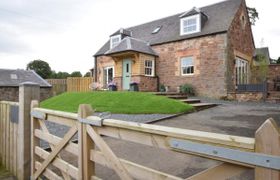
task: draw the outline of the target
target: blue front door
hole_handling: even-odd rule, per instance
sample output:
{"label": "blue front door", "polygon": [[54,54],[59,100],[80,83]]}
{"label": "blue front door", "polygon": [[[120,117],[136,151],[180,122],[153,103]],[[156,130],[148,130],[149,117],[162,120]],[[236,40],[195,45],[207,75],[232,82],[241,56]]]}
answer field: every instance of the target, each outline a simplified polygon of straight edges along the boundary
{"label": "blue front door", "polygon": [[123,69],[122,67],[123,75],[122,73],[123,77],[123,90],[128,90],[130,85],[131,75],[131,60],[126,59],[128,60],[123,60]]}

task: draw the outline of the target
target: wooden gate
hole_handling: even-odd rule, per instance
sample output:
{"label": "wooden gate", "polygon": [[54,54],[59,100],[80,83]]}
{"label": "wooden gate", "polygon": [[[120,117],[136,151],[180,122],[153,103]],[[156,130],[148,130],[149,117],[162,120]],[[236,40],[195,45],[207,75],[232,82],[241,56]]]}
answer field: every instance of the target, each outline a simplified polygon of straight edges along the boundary
{"label": "wooden gate", "polygon": [[[178,177],[131,162],[117,157],[104,140],[104,137],[110,137],[123,140],[163,149],[200,156],[221,161],[219,165],[208,169],[186,179],[192,180],[209,178],[218,179],[226,179],[241,173],[251,168],[255,168],[255,173],[256,179],[270,179],[277,180],[280,176],[279,170],[280,162],[280,151],[279,130],[272,119],[267,120],[257,132],[255,138],[250,138],[205,132],[138,123],[121,121],[112,119],[102,119],[92,115],[93,111],[89,105],[80,105],[78,114],[55,111],[39,108],[34,101],[32,111],[32,179],[36,179],[42,175],[50,179],[101,179],[96,177],[95,168],[95,162],[114,170],[121,179],[170,179],[177,180],[185,178]],[[47,121],[67,126],[70,128],[63,138],[50,133],[46,125]],[[76,166],[63,157],[64,151],[76,157],[79,160]],[[50,144],[50,151],[40,147],[40,140],[44,140]],[[71,138],[78,133],[78,144]],[[56,167],[59,171],[53,169]]]}

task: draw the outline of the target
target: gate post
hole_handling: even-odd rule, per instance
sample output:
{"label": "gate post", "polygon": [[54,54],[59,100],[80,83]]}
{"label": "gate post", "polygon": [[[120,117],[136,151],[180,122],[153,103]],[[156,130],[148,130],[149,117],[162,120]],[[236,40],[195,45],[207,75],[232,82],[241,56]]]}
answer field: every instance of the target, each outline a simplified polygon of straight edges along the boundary
{"label": "gate post", "polygon": [[[91,161],[90,156],[90,151],[94,149],[95,146],[93,141],[87,132],[87,128],[85,127],[88,125],[81,122],[79,122],[78,135],[78,147],[79,152],[78,159],[78,164],[79,178],[86,180],[90,180],[92,175],[93,177],[95,174],[95,162]],[[88,104],[82,104],[79,106],[78,115],[78,119],[84,119],[92,115],[94,111],[93,111],[92,107]]]}
{"label": "gate post", "polygon": [[31,108],[31,101],[34,100],[40,100],[40,87],[38,84],[30,82],[25,82],[19,85],[19,114],[18,135],[17,133],[18,139],[18,149],[17,153],[18,161],[18,168],[17,166],[18,174],[18,179],[21,180],[30,179],[31,167],[31,118],[30,114]]}
{"label": "gate post", "polygon": [[[255,138],[255,152],[269,155],[280,156],[280,134],[279,129],[275,121],[271,118],[267,120],[262,124],[262,126],[256,131]],[[270,180],[279,180],[280,178],[280,171],[269,169],[259,167],[255,167],[255,179],[257,180],[261,180],[265,179]]]}

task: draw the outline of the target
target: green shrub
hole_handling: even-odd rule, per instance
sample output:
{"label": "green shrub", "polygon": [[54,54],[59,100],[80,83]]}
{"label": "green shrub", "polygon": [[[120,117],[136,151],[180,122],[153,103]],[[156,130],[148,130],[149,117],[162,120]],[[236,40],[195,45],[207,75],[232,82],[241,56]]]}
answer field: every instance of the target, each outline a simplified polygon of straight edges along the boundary
{"label": "green shrub", "polygon": [[185,85],[181,85],[180,88],[180,92],[185,93],[192,95],[196,94],[195,93],[193,86],[189,84],[183,84]]}
{"label": "green shrub", "polygon": [[165,84],[160,84],[159,89],[160,92],[165,92],[166,90],[165,86],[163,85]]}

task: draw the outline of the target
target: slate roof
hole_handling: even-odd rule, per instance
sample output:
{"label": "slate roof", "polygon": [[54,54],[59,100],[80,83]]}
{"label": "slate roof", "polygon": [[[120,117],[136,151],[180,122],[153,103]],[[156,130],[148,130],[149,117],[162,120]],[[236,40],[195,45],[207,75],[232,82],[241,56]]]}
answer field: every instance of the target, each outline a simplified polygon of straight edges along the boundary
{"label": "slate roof", "polygon": [[40,77],[37,73],[32,70],[26,70],[18,69],[14,70],[6,69],[0,69],[0,87],[18,87],[21,83],[26,82],[31,82],[36,83],[40,85],[40,87],[51,87],[51,85],[45,80]]}
{"label": "slate roof", "polygon": [[[200,32],[182,36],[180,36],[180,16],[186,12],[184,12],[171,16],[150,22],[136,26],[125,29],[132,32],[132,37],[143,40],[150,43],[150,45],[154,45],[159,44],[176,41],[192,38],[213,34],[227,32],[236,13],[242,1],[243,0],[229,0],[207,6],[199,8],[202,13],[206,15],[208,19],[205,23]],[[101,48],[94,56],[104,55],[110,48],[110,41],[107,41]],[[153,30],[158,26],[162,26],[158,33],[152,34]]]}
{"label": "slate roof", "polygon": [[130,51],[139,52],[156,56],[158,56],[157,54],[151,47],[148,43],[149,42],[145,42],[145,41],[130,37],[125,37],[125,38],[121,40],[121,41],[118,45],[111,49],[106,52],[105,55],[111,55],[117,53]]}

